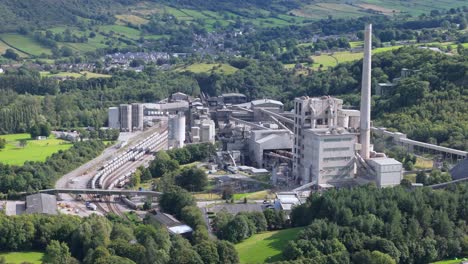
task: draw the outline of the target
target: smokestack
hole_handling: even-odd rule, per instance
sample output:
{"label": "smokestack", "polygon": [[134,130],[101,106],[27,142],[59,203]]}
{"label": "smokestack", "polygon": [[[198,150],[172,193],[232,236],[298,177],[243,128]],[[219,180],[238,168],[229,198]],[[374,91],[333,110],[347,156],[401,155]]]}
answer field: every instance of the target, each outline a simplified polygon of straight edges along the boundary
{"label": "smokestack", "polygon": [[360,108],[360,133],[361,151],[360,153],[363,159],[369,159],[370,155],[370,122],[371,88],[371,65],[372,33],[372,25],[368,23],[365,27],[364,52],[362,75],[361,101]]}

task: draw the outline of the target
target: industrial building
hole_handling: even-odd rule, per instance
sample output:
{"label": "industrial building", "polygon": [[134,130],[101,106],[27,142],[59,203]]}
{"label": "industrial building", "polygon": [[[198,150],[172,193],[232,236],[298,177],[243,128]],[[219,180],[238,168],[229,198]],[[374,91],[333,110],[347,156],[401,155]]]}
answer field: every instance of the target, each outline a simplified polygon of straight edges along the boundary
{"label": "industrial building", "polygon": [[29,214],[33,214],[37,213],[42,214],[56,215],[58,214],[57,209],[57,203],[56,196],[54,195],[44,194],[40,193],[38,194],[30,195],[26,197],[26,206],[25,213]]}
{"label": "industrial building", "polygon": [[168,124],[169,132],[168,138],[169,140],[169,147],[176,148],[181,148],[183,147],[185,142],[186,124],[186,118],[184,114],[185,113],[177,113],[177,114],[169,116]]}
{"label": "industrial building", "polygon": [[132,130],[143,130],[144,126],[144,119],[143,121],[144,112],[143,105],[138,103],[134,103],[133,105],[132,103]]}
{"label": "industrial building", "polygon": [[119,108],[117,107],[110,107],[108,110],[108,127],[114,129],[120,129],[120,121]]}
{"label": "industrial building", "polygon": [[122,132],[132,132],[132,106],[128,104],[121,104],[119,108],[120,118],[120,128]]}

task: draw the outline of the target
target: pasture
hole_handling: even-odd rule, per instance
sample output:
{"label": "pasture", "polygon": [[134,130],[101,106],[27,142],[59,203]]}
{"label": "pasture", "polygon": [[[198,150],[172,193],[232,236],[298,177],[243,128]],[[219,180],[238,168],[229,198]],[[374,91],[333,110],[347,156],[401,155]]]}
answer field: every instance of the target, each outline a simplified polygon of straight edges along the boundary
{"label": "pasture", "polygon": [[235,247],[239,255],[240,263],[246,264],[255,263],[268,263],[282,260],[282,251],[287,242],[294,239],[302,228],[291,228],[282,230],[266,232],[254,235],[251,237],[235,245]]}
{"label": "pasture", "polygon": [[[29,134],[24,133],[22,134],[18,134],[0,135],[0,138],[6,139],[7,143],[5,148],[0,151],[0,163],[8,164],[13,165],[23,165],[25,161],[45,161],[47,157],[48,157],[60,150],[65,150],[71,148],[72,144],[66,141],[60,139],[56,139],[52,134],[47,140],[32,140]],[[20,146],[20,140],[27,140],[27,145],[24,147]]]}
{"label": "pasture", "polygon": [[53,73],[45,71],[41,71],[40,74],[43,77],[69,77],[76,78],[85,77],[86,79],[99,78],[108,78],[112,77],[111,75],[95,73],[86,71],[83,71],[79,73],[75,72],[65,72]]}
{"label": "pasture", "polygon": [[31,252],[16,252],[0,253],[0,258],[3,257],[5,258],[5,262],[8,263],[17,264],[24,263],[41,264],[44,254],[45,253],[39,252],[29,251]]}
{"label": "pasture", "polygon": [[30,55],[39,56],[42,54],[52,55],[51,49],[43,46],[36,41],[31,37],[15,33],[6,33],[4,34],[0,34],[0,39],[2,40],[10,46],[20,51]]}

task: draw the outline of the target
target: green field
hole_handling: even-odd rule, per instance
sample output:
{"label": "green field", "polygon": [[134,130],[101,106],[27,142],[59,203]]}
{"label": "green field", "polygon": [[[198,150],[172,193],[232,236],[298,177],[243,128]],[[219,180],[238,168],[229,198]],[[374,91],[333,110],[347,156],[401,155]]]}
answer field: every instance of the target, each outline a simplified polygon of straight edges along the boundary
{"label": "green field", "polygon": [[[7,140],[7,144],[5,149],[0,150],[0,162],[5,164],[16,165],[22,165],[26,161],[43,161],[54,153],[60,150],[65,150],[71,147],[72,144],[60,139],[56,139],[52,134],[49,139],[43,140],[31,140],[29,134],[11,134],[7,135],[1,135],[0,138],[3,138]],[[19,146],[19,140],[26,139],[28,143],[24,148]]]}
{"label": "green field", "polygon": [[40,252],[11,252],[7,253],[0,253],[0,257],[4,257],[7,264],[8,263],[19,264],[24,262],[36,264],[41,264],[44,253]]}
{"label": "green field", "polygon": [[29,54],[36,56],[43,54],[51,55],[52,53],[50,49],[46,47],[44,47],[33,39],[32,37],[26,36],[20,34],[14,33],[9,33],[5,34],[0,34],[0,39],[2,40],[10,46],[14,47],[20,51]]}
{"label": "green field", "polygon": [[463,262],[461,261],[465,261],[468,260],[467,258],[464,258],[460,259],[446,260],[438,261],[431,264],[458,264]]}
{"label": "green field", "polygon": [[267,190],[265,190],[261,191],[248,193],[242,193],[234,194],[233,196],[234,200],[240,200],[245,198],[253,200],[272,199],[274,198],[274,195],[272,194]]}
{"label": "green field", "polygon": [[227,75],[235,73],[238,69],[228,64],[216,64],[202,63],[198,63],[178,68],[177,67],[176,71],[189,71],[195,73],[209,73],[213,71],[217,73],[227,74]]}
{"label": "green field", "polygon": [[56,73],[54,74],[49,72],[43,71],[41,71],[40,74],[43,77],[71,77],[75,78],[86,77],[86,79],[99,78],[108,78],[112,77],[111,75],[95,73],[86,71],[83,71],[79,73],[71,72],[62,72]]}
{"label": "green field", "polygon": [[242,263],[248,264],[253,263],[258,263],[273,262],[282,260],[282,251],[288,241],[293,240],[297,235],[301,228],[291,228],[283,230],[267,232],[254,235],[240,243],[236,244],[235,247],[239,255],[240,261]]}

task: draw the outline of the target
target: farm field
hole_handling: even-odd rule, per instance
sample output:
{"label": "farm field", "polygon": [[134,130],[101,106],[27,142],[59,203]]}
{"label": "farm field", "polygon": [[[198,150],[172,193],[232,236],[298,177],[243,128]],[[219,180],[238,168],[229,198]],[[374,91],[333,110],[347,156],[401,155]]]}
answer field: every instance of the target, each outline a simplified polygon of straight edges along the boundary
{"label": "farm field", "polygon": [[125,23],[131,23],[136,25],[140,25],[148,23],[149,22],[147,19],[134,15],[129,14],[125,15],[118,15],[114,16],[118,19],[118,22],[116,23],[120,24],[125,25]]}
{"label": "farm field", "polygon": [[306,5],[299,9],[292,10],[291,12],[295,15],[300,17],[304,17],[312,19],[325,19],[329,16],[336,18],[347,18],[372,15],[373,12],[391,16],[395,13],[405,13],[417,16],[423,13],[429,13],[431,10],[441,8],[447,9],[461,7],[467,4],[463,1],[441,0],[442,1],[430,0],[425,1],[423,0],[405,1],[391,0],[362,0],[357,4],[321,2],[316,2]]}
{"label": "farm field", "polygon": [[287,242],[288,241],[294,239],[302,228],[291,228],[288,229],[273,231],[257,234],[235,245],[235,247],[239,255],[240,263],[246,264],[255,263],[265,263],[274,262],[282,260],[282,251]]}
{"label": "farm field", "polygon": [[[52,134],[47,140],[31,140],[29,134],[24,133],[22,134],[18,134],[0,135],[0,138],[6,139],[7,143],[5,149],[0,150],[0,163],[8,164],[13,165],[23,165],[25,161],[45,161],[47,157],[48,157],[60,150],[65,150],[71,148],[72,144],[60,139],[56,139]],[[20,140],[25,139],[27,140],[27,144],[24,148],[19,145]]]}
{"label": "farm field", "polygon": [[15,264],[26,263],[38,264],[42,263],[42,259],[44,255],[44,253],[31,251],[32,252],[18,252],[0,253],[0,257],[4,257],[6,262],[7,263],[11,263]]}
{"label": "farm field", "polygon": [[41,45],[37,42],[31,37],[15,33],[8,33],[4,34],[0,34],[0,39],[2,40],[10,46],[14,47],[18,50],[27,54],[32,54],[30,55],[38,56],[42,54],[46,54],[48,55],[52,54],[51,50]]}
{"label": "farm field", "polygon": [[54,74],[53,74],[49,72],[43,71],[40,73],[42,77],[71,77],[75,78],[86,77],[86,79],[99,78],[108,78],[112,77],[111,75],[95,73],[91,72],[85,71],[79,73],[69,72],[62,72]]}
{"label": "farm field", "polygon": [[189,71],[195,73],[208,73],[212,71],[219,73],[227,74],[227,75],[235,73],[238,69],[228,64],[218,64],[200,63],[196,63],[198,64],[194,64],[187,66],[185,66],[181,68],[177,68],[176,71]]}

